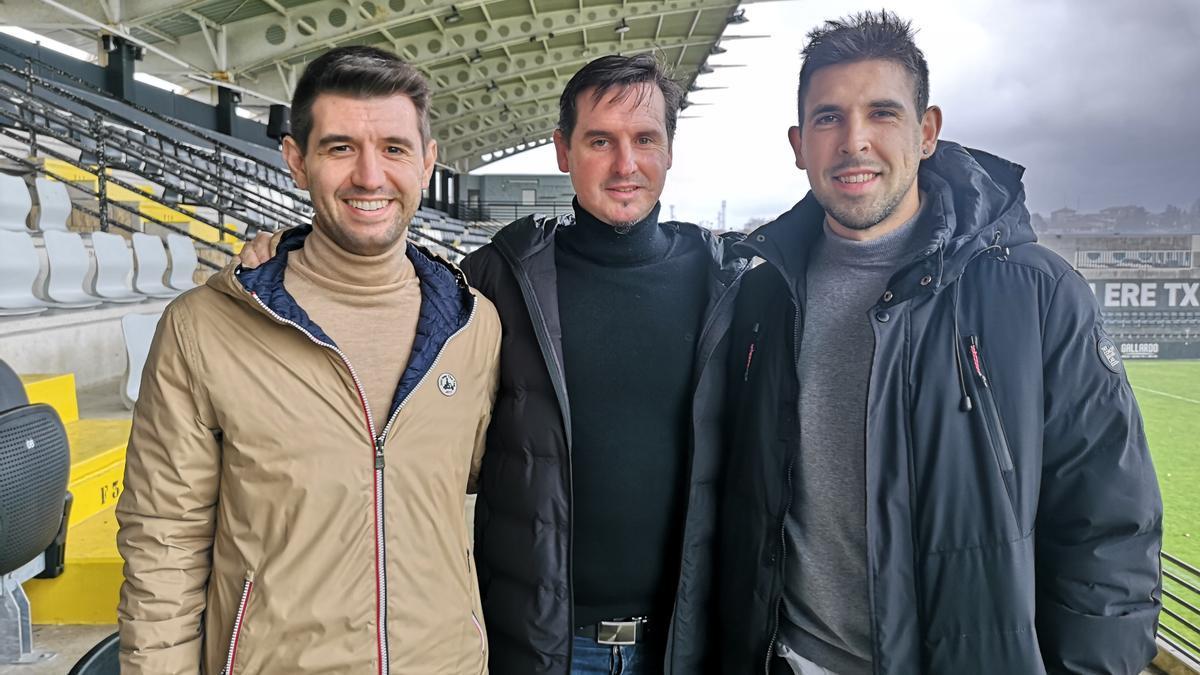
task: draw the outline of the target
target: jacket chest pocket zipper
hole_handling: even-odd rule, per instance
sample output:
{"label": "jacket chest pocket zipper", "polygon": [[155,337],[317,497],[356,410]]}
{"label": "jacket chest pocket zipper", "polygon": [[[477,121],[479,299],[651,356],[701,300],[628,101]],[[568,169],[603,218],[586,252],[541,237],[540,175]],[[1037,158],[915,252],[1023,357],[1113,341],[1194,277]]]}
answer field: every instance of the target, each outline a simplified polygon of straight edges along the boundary
{"label": "jacket chest pocket zipper", "polygon": [[240,597],[232,628],[225,666],[221,671],[222,675],[232,675],[242,631],[246,610],[254,584],[253,572],[247,572],[244,580]]}
{"label": "jacket chest pocket zipper", "polygon": [[978,336],[972,335],[967,338],[967,345],[970,367],[979,386],[980,411],[982,415],[986,432],[996,460],[1013,514],[1019,527],[1020,520],[1017,516],[1016,503],[1013,484],[1015,467],[1013,457],[995,399],[991,381],[981,351]]}

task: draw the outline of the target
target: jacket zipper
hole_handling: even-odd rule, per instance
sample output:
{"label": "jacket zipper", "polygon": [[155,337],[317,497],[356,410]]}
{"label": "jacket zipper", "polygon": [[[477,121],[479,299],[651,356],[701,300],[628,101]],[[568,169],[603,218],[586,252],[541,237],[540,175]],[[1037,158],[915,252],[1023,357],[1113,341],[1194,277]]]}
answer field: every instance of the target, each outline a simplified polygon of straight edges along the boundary
{"label": "jacket zipper", "polygon": [[985,426],[992,442],[1001,471],[1008,472],[1014,470],[1014,464],[1010,447],[1007,442],[999,414],[985,369],[981,354],[977,336],[973,335],[968,337],[972,368],[980,382],[984,393],[981,397],[984,404]]}
{"label": "jacket zipper", "polygon": [[1018,513],[1012,478],[1015,466],[1012,454],[989,380],[985,363],[981,353],[978,336],[972,335],[968,337],[971,365],[982,386],[981,398],[986,432],[990,439],[994,455],[1001,472],[1001,478],[1012,514],[1019,532],[1022,528]]}
{"label": "jacket zipper", "polygon": [[[793,494],[792,483],[792,476],[796,452],[792,452],[787,466],[785,486],[784,507],[781,513],[779,526],[780,538],[779,570],[776,574],[786,580],[786,518],[790,508]],[[772,620],[773,627],[766,651],[764,662],[764,674],[770,675],[771,669],[770,665],[771,657],[774,652],[780,624],[780,613],[783,595],[783,588],[776,597]],[[794,302],[795,313],[793,343],[794,368],[798,373],[800,350],[801,324],[801,310],[799,304]],[[796,414],[799,415],[799,395]]]}
{"label": "jacket zipper", "polygon": [[[714,325],[721,308],[727,298],[736,297],[736,293],[731,292],[741,278],[743,270],[725,286],[705,321],[697,341],[697,361],[695,367],[694,381],[698,387],[701,374],[708,360],[702,353],[705,340]],[[682,568],[680,570],[668,626],[668,638],[664,666],[666,675],[674,675],[672,666],[674,651],[676,622],[675,618],[682,587]],[[688,474],[686,482],[689,504],[691,496],[691,474],[695,459],[693,442],[691,447],[693,452],[688,465]],[[680,545],[680,560],[682,565],[684,543],[686,539],[686,509],[685,507],[684,541]],[[695,401],[695,390],[691,398]]]}
{"label": "jacket zipper", "polygon": [[376,526],[375,531],[377,602],[377,637],[379,664],[378,673],[384,675],[389,671],[386,625],[386,599],[387,595],[383,522],[383,484],[382,443],[375,433],[374,420],[359,378],[356,371],[346,355],[335,345],[321,341],[295,322],[285,319],[276,313],[261,300],[256,293],[250,292],[251,296],[260,307],[280,323],[291,326],[301,332],[313,343],[331,350],[338,355],[349,371],[365,417],[374,460],[374,494]]}
{"label": "jacket zipper", "polygon": [[252,572],[247,572],[244,580],[241,594],[232,629],[225,667],[222,671],[222,675],[232,675],[234,665],[246,608],[254,584]]}
{"label": "jacket zipper", "polygon": [[[485,632],[473,607],[470,612],[471,619],[478,633],[480,642],[480,651],[481,655],[485,654],[486,637]],[[474,575],[475,572],[471,564],[471,556],[470,551],[468,548],[465,552],[466,567],[468,575]]]}
{"label": "jacket zipper", "polygon": [[384,543],[384,527],[383,484],[385,463],[383,450],[384,440],[392,424],[403,407],[436,366],[449,341],[470,326],[474,318],[476,306],[474,302],[466,324],[448,338],[434,360],[418,382],[396,409],[381,434],[376,435],[373,417],[357,373],[347,357],[338,347],[320,340],[298,324],[283,318],[266,305],[256,293],[250,292],[251,296],[261,308],[279,322],[297,329],[313,343],[331,350],[339,356],[350,373],[362,406],[371,438],[374,461],[374,493],[376,526],[375,530],[377,601],[377,637],[380,675],[384,675],[390,670],[387,634],[386,599],[387,595],[386,558]]}

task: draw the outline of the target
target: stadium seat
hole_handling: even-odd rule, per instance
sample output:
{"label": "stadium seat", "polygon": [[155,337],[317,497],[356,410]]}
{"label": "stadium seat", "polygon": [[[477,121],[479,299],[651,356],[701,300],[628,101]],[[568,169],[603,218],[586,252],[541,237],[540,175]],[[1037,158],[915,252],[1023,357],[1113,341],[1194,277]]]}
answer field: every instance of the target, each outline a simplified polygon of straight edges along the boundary
{"label": "stadium seat", "polygon": [[48,305],[34,295],[33,288],[40,271],[40,260],[31,236],[24,232],[0,231],[0,316],[9,316],[39,313],[47,309]]}
{"label": "stadium seat", "polygon": [[73,232],[66,232],[51,230],[44,233],[43,237],[48,263],[49,272],[44,294],[54,305],[69,308],[84,308],[99,305],[101,300],[87,293],[84,288],[85,280],[91,266],[91,259],[80,234]]}
{"label": "stadium seat", "polygon": [[184,291],[195,287],[193,276],[198,263],[198,259],[194,241],[189,237],[176,234],[167,234],[167,244],[171,260],[170,274],[168,280],[168,286],[179,291]]}
{"label": "stadium seat", "polygon": [[121,395],[124,403],[128,408],[132,409],[139,395],[142,372],[161,313],[155,314],[128,314],[122,317],[121,322],[127,357],[127,366],[121,390]]}
{"label": "stadium seat", "polygon": [[132,239],[135,262],[134,288],[137,292],[151,297],[160,298],[174,297],[179,292],[164,285],[163,280],[167,272],[168,258],[162,241],[159,237],[139,232],[132,235]]}
{"label": "stadium seat", "polygon": [[130,286],[130,280],[133,270],[133,258],[125,239],[119,235],[95,231],[92,235],[92,242],[97,266],[94,289],[95,295],[108,302],[126,303],[141,302],[146,296],[135,293]]}
{"label": "stadium seat", "polygon": [[[45,657],[33,650],[30,604],[21,584],[42,572],[45,567],[44,553],[59,535],[63,521],[70,465],[70,456],[65,427],[54,408],[44,403],[30,405],[26,397],[4,403],[8,408],[0,411],[0,481],[5,487],[0,493],[0,596],[0,663],[12,664],[37,662]],[[7,365],[0,361],[5,381],[15,376]]]}
{"label": "stadium seat", "polygon": [[73,666],[67,675],[120,675],[119,650],[119,633],[113,633],[102,640],[94,646]]}
{"label": "stadium seat", "polygon": [[72,204],[67,187],[64,183],[39,177],[35,181],[39,204],[38,229],[44,232],[53,230],[64,231],[68,230],[68,221],[72,208]]}
{"label": "stadium seat", "polygon": [[23,232],[27,231],[26,219],[31,209],[32,201],[28,187],[23,178],[0,172],[0,230],[5,230]]}

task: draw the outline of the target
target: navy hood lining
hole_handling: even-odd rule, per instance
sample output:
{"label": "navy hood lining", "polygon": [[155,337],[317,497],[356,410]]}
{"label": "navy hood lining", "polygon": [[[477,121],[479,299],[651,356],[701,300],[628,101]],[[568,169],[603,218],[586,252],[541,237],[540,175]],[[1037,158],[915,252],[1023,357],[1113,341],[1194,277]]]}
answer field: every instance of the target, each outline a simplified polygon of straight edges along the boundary
{"label": "navy hood lining", "polygon": [[[442,262],[426,249],[409,241],[404,252],[414,266],[421,287],[421,301],[416,334],[407,366],[398,384],[388,416],[418,384],[435,359],[446,341],[466,324],[474,305],[474,300],[461,274]],[[314,322],[286,289],[283,282],[289,254],[302,246],[313,226],[307,225],[286,231],[281,238],[275,256],[255,269],[239,268],[237,278],[244,288],[273,312],[283,319],[295,324],[319,340],[336,347],[335,341]]]}

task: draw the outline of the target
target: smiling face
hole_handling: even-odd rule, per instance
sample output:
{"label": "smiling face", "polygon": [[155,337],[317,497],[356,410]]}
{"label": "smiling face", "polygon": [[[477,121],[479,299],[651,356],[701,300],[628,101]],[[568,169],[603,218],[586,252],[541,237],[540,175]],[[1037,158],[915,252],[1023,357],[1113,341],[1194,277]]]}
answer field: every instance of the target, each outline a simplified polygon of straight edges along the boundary
{"label": "smiling face", "polygon": [[666,175],[672,161],[672,153],[665,120],[666,105],[662,93],[654,83],[646,82],[607,92],[599,102],[594,101],[594,89],[583,90],[577,97],[577,118],[570,140],[559,131],[553,133],[560,170],[569,174],[580,205],[599,220],[618,228],[628,227],[645,218],[657,203],[664,187]]}
{"label": "smiling face", "polygon": [[310,193],[315,211],[314,225],[346,251],[360,255],[377,255],[390,249],[405,236],[406,230],[420,203],[422,189],[428,186],[437,156],[435,141],[422,142],[418,111],[408,96],[401,94],[384,97],[356,98],[332,94],[320,94],[312,105],[313,126],[304,152],[292,138],[285,138],[283,152],[296,184]]}
{"label": "smiling face", "polygon": [[941,125],[941,112],[936,106],[920,113],[915,109],[913,79],[899,64],[885,60],[866,60],[822,67],[813,74],[803,104],[803,125],[790,129],[789,136],[799,168],[806,170],[813,193],[826,212],[832,229],[841,236],[856,239],[880,237],[913,217],[919,206],[917,174],[921,159],[933,151]]}

